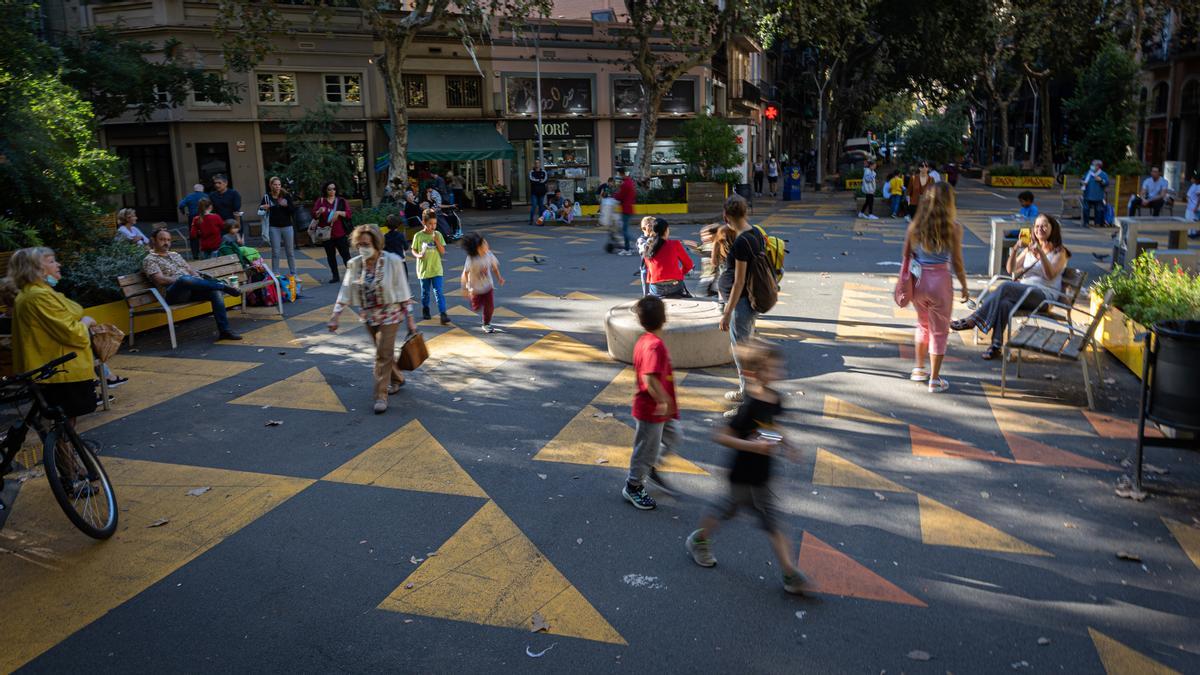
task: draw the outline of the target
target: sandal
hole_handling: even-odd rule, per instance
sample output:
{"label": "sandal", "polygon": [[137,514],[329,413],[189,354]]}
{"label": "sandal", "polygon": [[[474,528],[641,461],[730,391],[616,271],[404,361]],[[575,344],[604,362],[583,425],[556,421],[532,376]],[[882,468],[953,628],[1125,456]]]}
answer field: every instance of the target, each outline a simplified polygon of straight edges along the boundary
{"label": "sandal", "polygon": [[951,329],[957,331],[969,330],[975,328],[977,324],[973,317],[966,317],[968,318],[958,319],[953,321],[949,324]]}
{"label": "sandal", "polygon": [[929,376],[929,372],[923,368],[913,368],[911,371],[909,380],[917,382],[922,382],[928,380]]}
{"label": "sandal", "polygon": [[943,378],[939,378],[936,380],[930,380],[928,387],[929,393],[941,393],[947,391],[951,385]]}
{"label": "sandal", "polygon": [[984,360],[992,360],[996,358],[1000,353],[1000,348],[993,345],[994,346],[990,346],[982,353],[980,358]]}

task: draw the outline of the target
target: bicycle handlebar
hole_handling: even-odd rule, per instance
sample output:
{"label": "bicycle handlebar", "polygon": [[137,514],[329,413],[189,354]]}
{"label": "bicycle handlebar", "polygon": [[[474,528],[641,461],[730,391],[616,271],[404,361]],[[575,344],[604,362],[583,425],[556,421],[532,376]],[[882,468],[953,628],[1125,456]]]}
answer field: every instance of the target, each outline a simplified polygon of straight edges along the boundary
{"label": "bicycle handlebar", "polygon": [[45,379],[51,375],[57,367],[77,357],[77,352],[70,352],[64,355],[28,372],[14,375],[3,378],[3,381],[25,380],[30,381]]}

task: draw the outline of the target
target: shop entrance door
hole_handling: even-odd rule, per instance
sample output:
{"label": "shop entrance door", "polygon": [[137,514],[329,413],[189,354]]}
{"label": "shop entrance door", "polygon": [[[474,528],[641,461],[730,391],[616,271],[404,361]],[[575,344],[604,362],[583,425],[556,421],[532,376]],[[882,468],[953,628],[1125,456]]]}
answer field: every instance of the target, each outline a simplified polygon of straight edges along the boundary
{"label": "shop entrance door", "polygon": [[168,144],[119,146],[114,148],[117,155],[126,160],[129,168],[129,177],[133,190],[122,195],[122,207],[133,207],[138,213],[140,219],[146,222],[163,221],[177,221],[175,183],[170,148]]}
{"label": "shop entrance door", "polygon": [[513,203],[529,203],[529,189],[528,174],[532,166],[530,158],[534,157],[533,141],[510,141],[514,151],[514,157],[510,164],[511,168],[510,181]]}

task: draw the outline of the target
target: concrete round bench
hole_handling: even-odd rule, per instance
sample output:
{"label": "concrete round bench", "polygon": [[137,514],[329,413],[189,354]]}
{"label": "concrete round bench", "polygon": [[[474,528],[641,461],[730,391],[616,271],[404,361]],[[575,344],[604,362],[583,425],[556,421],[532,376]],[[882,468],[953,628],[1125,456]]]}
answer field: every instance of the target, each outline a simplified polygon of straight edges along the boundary
{"label": "concrete round bench", "polygon": [[[691,299],[665,299],[667,322],[663,330],[663,338],[670,353],[673,366],[677,368],[699,368],[723,365],[732,362],[729,334],[719,329],[721,313],[716,302]],[[613,359],[632,364],[635,344],[644,331],[638,321],[635,311],[636,300],[612,307],[607,313],[605,324],[608,352]]]}

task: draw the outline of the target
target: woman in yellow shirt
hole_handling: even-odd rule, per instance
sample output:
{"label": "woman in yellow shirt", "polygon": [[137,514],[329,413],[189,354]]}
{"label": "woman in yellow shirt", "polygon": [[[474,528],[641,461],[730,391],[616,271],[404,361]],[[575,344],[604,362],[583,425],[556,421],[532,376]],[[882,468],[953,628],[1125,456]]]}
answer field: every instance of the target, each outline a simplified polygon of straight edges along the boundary
{"label": "woman in yellow shirt", "polygon": [[60,408],[73,423],[75,417],[93,412],[96,407],[93,362],[89,329],[97,323],[90,317],[84,316],[82,307],[53,289],[61,277],[61,268],[52,249],[43,246],[16,250],[9,262],[8,276],[4,281],[5,295],[16,295],[11,305],[13,321],[13,359],[15,372],[30,371],[70,352],[76,352],[76,358],[64,364],[57,373],[41,383],[40,387],[47,402]]}

